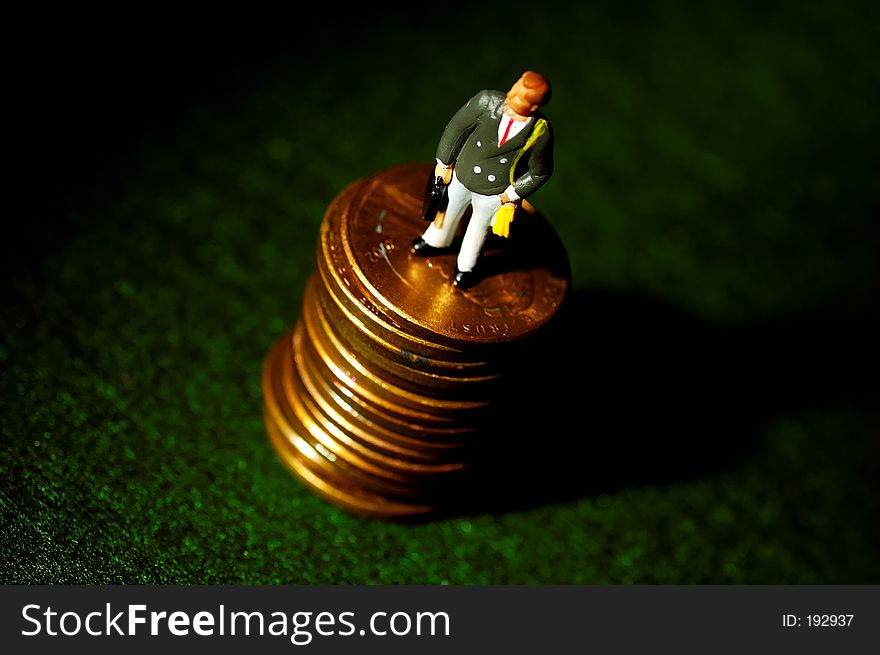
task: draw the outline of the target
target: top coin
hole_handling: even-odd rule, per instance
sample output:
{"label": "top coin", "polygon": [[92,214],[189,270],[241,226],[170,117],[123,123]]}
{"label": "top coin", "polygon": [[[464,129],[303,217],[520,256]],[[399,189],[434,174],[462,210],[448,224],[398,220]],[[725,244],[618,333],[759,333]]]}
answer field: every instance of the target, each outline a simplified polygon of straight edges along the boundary
{"label": "top coin", "polygon": [[353,195],[348,206],[327,214],[321,235],[323,246],[341,244],[354,279],[381,311],[410,326],[415,333],[443,341],[455,347],[515,341],[533,335],[557,313],[570,287],[570,267],[564,247],[548,221],[533,210],[520,209],[506,239],[489,234],[478,267],[479,282],[465,291],[452,286],[460,236],[446,252],[426,257],[412,253],[410,246],[427,225],[420,217],[424,185],[433,167],[425,164],[409,164],[378,172],[357,185],[359,193]]}

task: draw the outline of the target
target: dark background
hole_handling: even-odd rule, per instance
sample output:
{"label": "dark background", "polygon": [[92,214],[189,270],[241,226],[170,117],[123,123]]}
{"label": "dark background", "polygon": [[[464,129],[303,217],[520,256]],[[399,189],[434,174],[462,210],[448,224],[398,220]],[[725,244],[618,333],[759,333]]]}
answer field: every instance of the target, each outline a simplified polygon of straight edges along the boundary
{"label": "dark background", "polygon": [[[496,9],[454,15],[399,5],[318,7],[313,15],[135,13],[12,16],[7,82],[10,202],[2,245],[0,581],[17,583],[215,582],[478,583],[863,583],[880,581],[880,452],[876,370],[880,165],[875,116],[879,91],[878,10],[869,3],[812,2],[787,5],[666,3],[505,5],[512,18],[500,18]],[[455,110],[480,88],[507,88],[526,67],[542,71],[553,80],[554,97],[547,110],[558,136],[557,172],[534,201],[557,228],[570,254],[575,290],[558,350],[535,375],[529,418],[494,438],[504,445],[484,494],[460,515],[415,525],[374,522],[350,516],[312,497],[279,463],[264,434],[260,414],[259,370],[269,345],[296,321],[323,210],[346,184],[383,167],[431,159],[442,127]]]}

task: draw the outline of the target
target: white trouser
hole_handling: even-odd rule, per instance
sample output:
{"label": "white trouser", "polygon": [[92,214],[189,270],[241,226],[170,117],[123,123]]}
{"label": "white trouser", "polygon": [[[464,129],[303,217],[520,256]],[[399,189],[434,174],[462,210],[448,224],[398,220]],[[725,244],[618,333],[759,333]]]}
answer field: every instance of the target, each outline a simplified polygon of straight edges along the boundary
{"label": "white trouser", "polygon": [[468,205],[472,204],[473,212],[460,249],[457,261],[458,270],[468,272],[473,270],[496,213],[501,206],[500,195],[482,195],[468,190],[454,174],[448,190],[448,205],[442,227],[438,227],[432,222],[422,236],[429,246],[440,248],[448,247],[453,241],[459,223]]}

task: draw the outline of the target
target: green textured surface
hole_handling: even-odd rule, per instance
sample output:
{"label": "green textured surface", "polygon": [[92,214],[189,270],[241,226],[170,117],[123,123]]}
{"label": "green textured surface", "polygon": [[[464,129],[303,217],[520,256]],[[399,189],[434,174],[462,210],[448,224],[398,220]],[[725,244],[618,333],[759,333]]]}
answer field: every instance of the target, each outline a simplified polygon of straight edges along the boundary
{"label": "green textured surface", "polygon": [[[0,583],[880,583],[880,425],[874,362],[860,346],[875,343],[863,329],[880,296],[877,108],[880,96],[876,9],[830,3],[798,5],[797,11],[742,10],[729,3],[692,14],[687,3],[663,3],[658,10],[531,9],[530,39],[512,48],[506,38],[477,39],[474,26],[461,24],[444,73],[421,74],[442,49],[428,22],[379,21],[305,57],[281,52],[267,64],[241,68],[225,90],[188,102],[176,123],[137,141],[66,210],[61,231],[35,227],[45,247],[6,280],[1,325]],[[342,186],[377,169],[431,158],[440,130],[455,109],[481,87],[505,87],[525,67],[546,71],[555,85],[548,112],[558,135],[557,174],[535,201],[557,227],[570,253],[582,322],[615,327],[615,306],[631,324],[632,348],[617,340],[612,349],[631,353],[609,392],[600,380],[586,386],[578,407],[537,408],[560,418],[533,435],[533,449],[510,477],[520,494],[505,507],[414,525],[376,522],[350,516],[315,498],[279,464],[260,422],[260,368],[271,342],[296,320],[322,212]],[[549,494],[535,481],[534,467],[550,469],[575,452],[592,466],[560,493]],[[599,388],[614,396],[622,414],[652,413],[641,423],[610,418],[591,423],[590,403]],[[705,334],[696,353],[685,337],[658,359],[681,323],[660,321],[672,311]],[[580,364],[602,351],[607,374],[613,352],[572,330]],[[688,436],[674,458],[661,456],[683,422]],[[703,379],[723,395],[707,408]],[[723,351],[732,375],[712,366]],[[604,299],[601,316],[590,312],[595,294]],[[629,382],[646,376],[665,392]],[[680,388],[675,381],[689,371],[701,374]]]}

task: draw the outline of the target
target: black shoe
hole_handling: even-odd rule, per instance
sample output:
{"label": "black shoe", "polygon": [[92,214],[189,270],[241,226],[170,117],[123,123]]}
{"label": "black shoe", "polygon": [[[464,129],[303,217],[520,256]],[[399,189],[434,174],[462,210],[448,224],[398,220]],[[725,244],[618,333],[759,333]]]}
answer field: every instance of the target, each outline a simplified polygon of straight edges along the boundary
{"label": "black shoe", "polygon": [[461,271],[456,268],[456,270],[453,281],[453,286],[454,286],[460,289],[468,289],[475,285],[478,281],[476,274],[472,271]]}
{"label": "black shoe", "polygon": [[412,242],[411,249],[412,252],[420,256],[430,256],[438,253],[442,250],[430,245],[421,237],[419,237]]}

